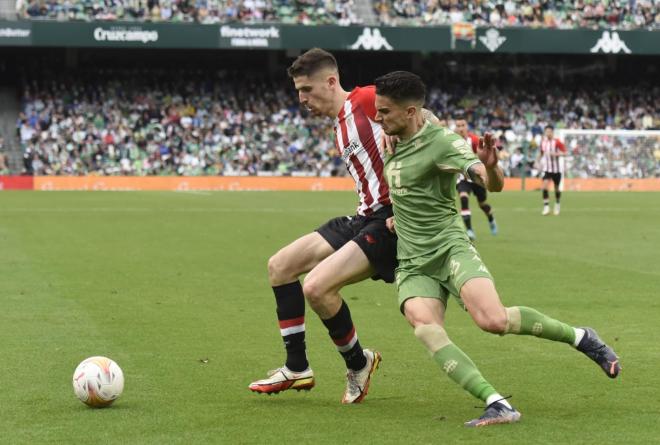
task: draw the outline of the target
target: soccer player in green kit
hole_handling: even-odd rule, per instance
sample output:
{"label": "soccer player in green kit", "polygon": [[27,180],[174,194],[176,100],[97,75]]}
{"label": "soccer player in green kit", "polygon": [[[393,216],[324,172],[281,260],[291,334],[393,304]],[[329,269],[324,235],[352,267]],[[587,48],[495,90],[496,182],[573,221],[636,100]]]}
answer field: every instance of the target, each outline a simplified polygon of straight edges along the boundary
{"label": "soccer player in green kit", "polygon": [[453,295],[481,329],[494,334],[530,335],[571,345],[597,363],[609,377],[615,378],[620,370],[618,357],[597,335],[592,328],[576,328],[549,317],[531,308],[522,306],[506,307],[501,303],[490,273],[466,235],[461,218],[456,209],[456,174],[462,173],[493,193],[503,189],[503,173],[498,164],[494,142],[489,133],[480,139],[476,156],[464,139],[450,130],[432,125],[424,120],[421,113],[426,91],[422,80],[413,73],[397,71],[376,79],[376,120],[387,135],[398,139],[394,152],[386,158],[385,170],[396,220],[388,221],[388,226],[395,225],[398,238],[397,255],[399,263],[396,275],[400,309],[414,329],[414,333],[449,377],[475,397],[485,402],[486,408],[482,416],[464,423],[471,427],[517,422],[521,414],[511,406],[482,375],[470,358],[450,340],[443,326],[448,296]]}

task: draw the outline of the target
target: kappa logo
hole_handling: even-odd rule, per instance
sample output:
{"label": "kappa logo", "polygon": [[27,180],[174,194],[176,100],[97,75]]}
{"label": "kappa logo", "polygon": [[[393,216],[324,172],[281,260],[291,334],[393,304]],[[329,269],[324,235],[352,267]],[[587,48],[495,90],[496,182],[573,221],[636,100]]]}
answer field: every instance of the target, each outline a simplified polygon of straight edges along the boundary
{"label": "kappa logo", "polygon": [[500,35],[499,30],[492,28],[487,30],[484,36],[479,37],[479,40],[487,47],[490,52],[494,52],[508,39],[505,37]]}
{"label": "kappa logo", "polygon": [[590,49],[590,53],[596,53],[600,51],[604,53],[618,53],[623,51],[625,53],[630,54],[631,50],[627,46],[625,42],[619,36],[618,32],[614,31],[610,33],[609,31],[603,31],[601,38],[597,41],[596,45]]}
{"label": "kappa logo", "polygon": [[460,262],[457,261],[453,259],[450,262],[450,274],[453,276],[455,276],[458,272],[461,266]]}
{"label": "kappa logo", "polygon": [[454,360],[449,360],[445,362],[443,366],[443,370],[448,374],[452,373],[457,368],[458,364],[458,362]]}
{"label": "kappa logo", "polygon": [[382,34],[378,28],[364,28],[362,34],[357,38],[356,42],[349,46],[350,49],[359,49],[361,48],[367,50],[380,50],[384,49],[389,51],[393,50],[393,48]]}

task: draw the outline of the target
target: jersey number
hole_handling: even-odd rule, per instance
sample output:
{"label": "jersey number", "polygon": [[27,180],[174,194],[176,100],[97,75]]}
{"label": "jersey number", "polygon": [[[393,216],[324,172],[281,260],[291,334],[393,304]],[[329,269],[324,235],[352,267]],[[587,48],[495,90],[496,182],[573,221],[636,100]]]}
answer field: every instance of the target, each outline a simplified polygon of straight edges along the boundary
{"label": "jersey number", "polygon": [[388,176],[388,181],[391,187],[397,188],[401,188],[401,181],[400,170],[403,162],[398,162],[393,162],[389,167],[387,172]]}

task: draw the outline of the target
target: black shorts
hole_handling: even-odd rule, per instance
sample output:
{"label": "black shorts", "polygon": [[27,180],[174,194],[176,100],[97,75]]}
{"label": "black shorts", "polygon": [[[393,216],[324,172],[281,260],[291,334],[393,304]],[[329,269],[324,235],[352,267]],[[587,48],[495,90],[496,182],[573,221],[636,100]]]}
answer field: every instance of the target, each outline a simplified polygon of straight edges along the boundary
{"label": "black shorts", "polygon": [[487,199],[487,193],[486,189],[475,183],[470,181],[462,180],[457,185],[457,192],[464,192],[469,194],[473,192],[479,202],[485,202]]}
{"label": "black shorts", "polygon": [[316,230],[336,251],[351,240],[357,243],[367,257],[376,272],[372,279],[381,279],[391,284],[394,280],[394,271],[398,264],[396,257],[396,245],[397,239],[396,235],[388,230],[385,223],[387,218],[393,216],[392,206],[385,206],[369,216],[359,216],[361,215],[338,217],[330,220]]}
{"label": "black shorts", "polygon": [[562,178],[562,174],[560,173],[544,172],[543,179],[544,180],[552,180],[555,185],[555,187],[559,187]]}

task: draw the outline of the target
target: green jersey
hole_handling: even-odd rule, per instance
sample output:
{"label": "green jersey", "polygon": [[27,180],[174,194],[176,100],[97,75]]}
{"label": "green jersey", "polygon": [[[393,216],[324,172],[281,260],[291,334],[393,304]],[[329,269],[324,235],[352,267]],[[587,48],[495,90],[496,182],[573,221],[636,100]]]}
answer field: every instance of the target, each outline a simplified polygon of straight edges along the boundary
{"label": "green jersey", "polygon": [[448,129],[439,127],[426,123],[421,130],[408,140],[397,143],[395,154],[386,158],[385,171],[396,220],[396,232],[398,236],[397,255],[398,259],[408,259],[417,257],[438,249],[454,240],[466,238],[462,221],[456,209],[456,186],[458,173],[466,174],[469,167],[480,162],[466,141],[462,137]]}

